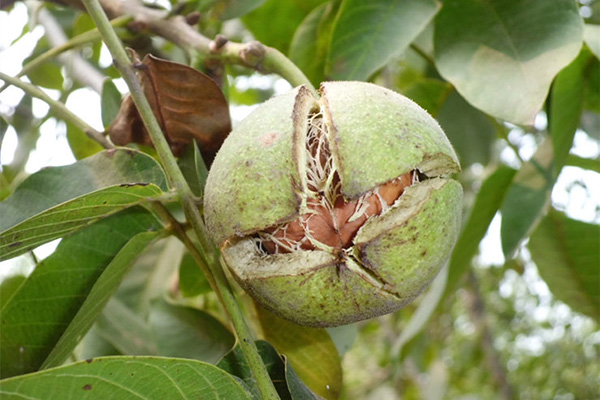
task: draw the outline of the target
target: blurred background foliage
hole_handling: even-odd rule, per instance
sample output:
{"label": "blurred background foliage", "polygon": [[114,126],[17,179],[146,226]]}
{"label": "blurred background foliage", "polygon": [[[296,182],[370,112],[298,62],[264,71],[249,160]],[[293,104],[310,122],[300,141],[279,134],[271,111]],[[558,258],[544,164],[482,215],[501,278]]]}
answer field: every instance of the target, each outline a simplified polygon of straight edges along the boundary
{"label": "blurred background foliage", "polygon": [[[147,7],[167,10],[173,15],[194,16],[195,27],[210,39],[219,33],[236,42],[258,40],[285,53],[316,84],[325,79],[368,80],[407,95],[437,118],[459,154],[463,170],[457,177],[465,188],[464,231],[447,269],[419,300],[392,315],[307,335],[302,328],[268,323],[240,291],[254,329],[288,357],[299,377],[314,391],[309,372],[318,363],[330,379],[339,381],[342,399],[595,399],[600,397],[600,241],[598,225],[600,218],[600,0],[459,1],[257,0],[147,1]],[[179,241],[169,238],[154,243],[140,256],[69,361],[107,355],[160,355],[198,359],[216,364],[235,342],[215,295]],[[102,148],[71,123],[63,121],[39,101],[11,87],[0,95],[0,135],[1,151],[0,199],[7,199],[26,177],[46,166],[68,164],[95,154]],[[25,73],[27,79],[104,131],[115,117],[124,87],[98,39],[77,46],[76,55],[56,57]],[[23,66],[12,58],[26,63],[95,27],[75,1],[60,4],[29,2],[5,3],[1,14],[0,71],[15,76]],[[207,73],[223,86],[235,125],[259,103],[290,87],[283,79],[234,65],[211,65],[204,55],[182,48],[131,23],[115,28],[124,42],[142,56],[147,53],[190,65]],[[50,250],[29,253],[1,264],[1,304],[7,303],[36,265]],[[302,348],[317,339],[324,347],[312,351],[313,361],[302,360]],[[78,65],[71,56],[91,67],[90,73],[77,73]],[[483,54],[470,44],[479,43],[499,54]],[[180,159],[183,167],[193,164],[193,151]],[[279,343],[285,332],[298,341]],[[534,183],[541,175],[545,179],[542,188]],[[490,28],[504,24],[505,31]],[[154,150],[132,145],[152,154]]]}

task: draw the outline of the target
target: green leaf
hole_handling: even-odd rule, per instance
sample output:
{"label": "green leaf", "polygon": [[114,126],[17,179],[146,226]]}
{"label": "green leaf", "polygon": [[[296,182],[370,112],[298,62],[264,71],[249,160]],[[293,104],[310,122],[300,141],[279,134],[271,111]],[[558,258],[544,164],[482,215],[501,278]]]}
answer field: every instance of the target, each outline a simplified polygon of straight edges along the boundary
{"label": "green leaf", "polygon": [[496,135],[494,126],[482,112],[476,109],[469,104],[457,93],[453,91],[441,107],[437,118],[459,156],[460,161],[463,168],[475,163],[479,163],[485,165],[489,162],[492,151],[492,146],[495,140]]}
{"label": "green leaf", "polygon": [[325,329],[308,328],[286,321],[263,309],[257,305],[256,309],[265,339],[274,345],[279,353],[287,357],[301,380],[313,391],[320,396],[326,398],[338,398],[342,388],[342,373],[340,357],[334,344]]}
{"label": "green leaf", "polygon": [[584,28],[584,40],[587,45],[592,52],[596,57],[596,58],[600,59],[600,26],[598,25],[586,24]]}
{"label": "green leaf", "polygon": [[204,192],[204,188],[208,174],[208,170],[206,165],[198,148],[197,142],[193,140],[193,145],[188,146],[183,156],[180,158],[179,163],[181,170],[192,191],[196,196],[201,197]]}
{"label": "green leaf", "polygon": [[[107,187],[122,184],[141,184],[152,183],[163,191],[167,190],[166,178],[162,169],[154,159],[140,152],[129,149],[117,149],[104,151],[88,158],[67,166],[46,168],[32,175],[22,182],[12,195],[0,204],[0,232],[4,232],[18,224],[34,216],[60,204]],[[3,250],[1,257],[5,258]]]}
{"label": "green leaf", "polygon": [[73,33],[73,22],[76,16],[79,12],[77,9],[69,7],[46,7],[46,10],[48,10],[52,16],[61,27],[68,36],[71,36]]}
{"label": "green leaf", "polygon": [[68,166],[46,168],[32,175],[22,182],[14,194],[0,204],[0,213],[3,217],[0,221],[0,231],[3,231],[45,210],[67,201],[91,192],[114,185],[127,184],[152,183],[165,191],[167,190],[166,178],[162,169],[156,160],[145,154],[132,149],[119,148],[112,150],[107,150]]}
{"label": "green leaf", "polygon": [[351,348],[355,341],[358,335],[358,324],[349,324],[335,327],[326,328],[327,332],[334,343],[339,354],[342,359],[344,355]]}
{"label": "green leaf", "polygon": [[136,257],[153,241],[158,237],[159,232],[142,232],[130,239],[115,256],[98,278],[76,314],[42,365],[41,369],[57,366],[64,362],[68,357],[80,340],[93,324],[95,320],[116,290],[123,277]]}
{"label": "green leaf", "polygon": [[269,99],[274,95],[274,91],[272,87],[262,88],[241,88],[235,85],[229,85],[227,88],[227,96],[230,104],[241,105],[249,105],[249,106],[261,103]]}
{"label": "green leaf", "polygon": [[127,307],[144,318],[148,315],[152,301],[168,293],[174,287],[177,271],[177,267],[181,262],[185,249],[181,241],[172,236],[158,242],[141,255],[134,265],[131,271],[125,278],[116,295]]}
{"label": "green leaf", "polygon": [[192,11],[198,11],[202,13],[208,13],[215,5],[221,1],[227,1],[225,0],[194,0],[185,4],[182,15],[186,15],[188,13]]}
{"label": "green leaf", "polygon": [[267,0],[262,6],[245,15],[242,19],[243,23],[254,36],[258,40],[265,44],[276,48],[287,55],[290,43],[296,29],[309,12],[327,0],[289,0],[283,2],[279,0]]}
{"label": "green leaf", "polygon": [[224,356],[235,345],[235,340],[232,334],[223,324],[206,312],[193,308],[168,303],[161,297],[152,304],[149,317],[149,321],[153,334],[156,339],[159,355],[172,357],[189,358],[214,363]]}
{"label": "green leaf", "polygon": [[[73,22],[73,31],[70,37],[73,39],[74,38],[87,32],[97,27],[90,15],[84,12],[80,12],[75,18]],[[85,44],[83,48],[91,50],[91,55],[88,59],[88,61],[92,61],[97,64],[99,61],[102,44],[101,40],[96,40],[93,42],[89,42]]]}
{"label": "green leaf", "polygon": [[[273,383],[279,395],[282,400],[291,399],[290,394],[286,385],[286,380],[284,363],[275,349],[271,344],[265,341],[260,340],[255,342],[259,353]],[[261,396],[252,373],[248,365],[244,354],[238,345],[227,354],[218,362],[217,366],[227,372],[241,379],[252,393],[256,399],[260,399]]]}
{"label": "green leaf", "polygon": [[221,399],[252,400],[251,396],[232,376],[212,365],[197,361],[154,357],[103,357],[27,375],[17,377],[0,381],[0,397],[7,399],[55,400],[74,399],[117,399],[121,400],[138,399],[154,400],[159,399]]}
{"label": "green leaf", "polygon": [[31,82],[34,85],[50,89],[59,90],[63,90],[63,78],[60,65],[50,62],[44,64],[39,67],[34,68],[27,73],[27,75]]}
{"label": "green leaf", "polygon": [[552,136],[555,169],[554,174],[558,176],[568,157],[575,133],[579,125],[584,103],[585,77],[585,73],[592,59],[591,53],[584,49],[576,59],[559,73],[552,87],[550,100],[550,104],[548,116],[549,120],[549,130]]}
{"label": "green leaf", "polygon": [[[598,124],[594,125],[592,121],[600,119],[600,59],[595,58],[592,62],[587,73],[587,84],[584,91],[584,109],[592,112],[584,112],[581,124],[581,128],[592,137],[600,138],[600,129],[597,129]],[[591,126],[587,125],[592,122]],[[590,120],[589,116],[593,117]]]}
{"label": "green leaf", "polygon": [[67,132],[67,139],[72,152],[76,159],[79,160],[89,157],[103,150],[103,147],[97,142],[86,135],[84,131],[70,122],[66,120]]}
{"label": "green leaf", "polygon": [[[94,323],[73,353],[75,357],[74,361],[79,361],[104,356],[114,356],[121,355],[121,353],[98,333],[97,325]],[[105,307],[105,310],[114,298],[113,296],[109,301]]]}
{"label": "green leaf", "polygon": [[543,219],[531,236],[528,247],[542,277],[556,298],[564,302],[574,310],[590,316],[600,323],[600,226],[571,219],[564,214],[552,209],[547,216]]}
{"label": "green leaf", "polygon": [[111,79],[106,79],[103,84],[101,96],[101,117],[103,125],[107,130],[117,116],[121,105],[122,98],[121,94]]}
{"label": "green leaf", "polygon": [[336,4],[331,2],[327,2],[319,6],[309,13],[299,26],[294,35],[290,45],[289,58],[293,62],[300,68],[314,85],[318,86],[321,82],[325,80],[325,62],[330,42],[334,19],[337,13]]}
{"label": "green leaf", "polygon": [[554,76],[577,56],[581,46],[583,35],[583,26],[576,3],[572,0],[534,0],[512,1],[493,0],[485,1],[463,0],[446,0],[436,18],[434,39],[436,66],[443,77],[454,85],[464,98],[476,107],[493,116],[519,124],[532,124],[536,113],[541,109]]}
{"label": "green leaf", "polygon": [[420,78],[403,90],[402,94],[411,99],[435,117],[439,114],[441,108],[452,91],[452,86],[448,83],[437,79],[429,78]]}
{"label": "green leaf", "polygon": [[158,351],[155,339],[148,325],[141,315],[130,309],[115,296],[107,304],[95,325],[97,334],[105,340],[122,354],[127,355],[158,355]]}
{"label": "green leaf", "polygon": [[[56,60],[50,60],[30,70],[26,73],[32,84],[50,89],[63,90],[64,79],[61,71],[62,67]],[[46,37],[42,37],[37,43],[33,53],[23,61],[23,65],[25,65],[50,49],[51,47]]]}
{"label": "green leaf", "polygon": [[0,174],[0,202],[11,194],[11,187],[5,174],[5,171],[1,171]]}
{"label": "green leaf", "polygon": [[68,235],[103,218],[139,204],[143,204],[160,197],[163,193],[159,187],[153,184],[132,185],[126,184],[102,189],[60,204],[28,219],[1,233],[0,234],[0,260],[5,260],[26,252],[52,240]]}
{"label": "green leaf", "polygon": [[[433,56],[428,54],[420,47],[418,51],[411,47],[409,48],[399,57],[397,62],[391,64],[395,73],[391,82],[394,87],[403,94],[410,87],[420,82],[430,80],[438,80],[453,89],[451,84],[440,79],[438,74],[433,73],[432,66],[425,57],[432,60]],[[424,39],[430,31],[432,42],[433,30],[431,22],[413,43],[420,41],[428,41]],[[425,44],[421,44],[421,46],[428,46]]]}
{"label": "green leaf", "polygon": [[67,347],[76,345],[78,333],[86,330],[102,307],[93,303],[109,296],[119,282],[121,275],[146,241],[152,239],[152,234],[142,235],[129,244],[131,238],[142,233],[156,231],[160,226],[153,216],[142,208],[132,208],[94,224],[63,240],[52,255],[42,261],[1,310],[2,335],[0,339],[0,373],[5,377],[37,370],[54,351],[53,356],[63,355]]}
{"label": "green leaf", "polygon": [[484,181],[477,195],[473,206],[469,216],[464,226],[450,259],[448,282],[445,289],[444,299],[453,294],[461,281],[461,279],[471,266],[471,260],[477,254],[480,242],[485,235],[492,220],[498,211],[502,203],[508,189],[517,171],[511,168],[505,166],[501,166]]}
{"label": "green leaf", "polygon": [[326,63],[325,72],[327,78],[333,80],[366,80],[391,59],[402,53],[427,25],[439,10],[439,5],[433,0],[374,0],[367,2],[360,0],[344,0],[338,13],[332,35],[329,53]]}
{"label": "green leaf", "polygon": [[222,20],[227,20],[240,17],[255,9],[263,4],[266,0],[224,0],[219,2],[214,6],[213,11],[218,18]]}
{"label": "green leaf", "polygon": [[210,284],[200,267],[189,253],[186,253],[183,258],[179,267],[179,289],[184,297],[193,297],[208,293],[212,291]]}
{"label": "green leaf", "polygon": [[0,311],[4,306],[17,291],[21,285],[25,282],[27,276],[21,275],[14,275],[2,279],[0,283]]}
{"label": "green leaf", "polygon": [[77,36],[95,28],[96,26],[93,20],[88,13],[79,13],[75,18],[72,25],[73,29],[72,36]]}
{"label": "green leaf", "polygon": [[[36,67],[27,71],[25,75],[29,78],[32,84],[50,89],[63,90],[64,78],[61,71],[63,66],[55,59],[51,59]],[[23,65],[26,65],[41,55],[45,53],[53,47],[45,35],[38,40],[34,49],[30,56],[23,61]]]}
{"label": "green leaf", "polygon": [[507,260],[512,258],[519,245],[531,232],[544,214],[550,203],[550,195],[555,179],[553,172],[553,149],[551,139],[547,137],[529,161],[523,164],[515,176],[513,182],[506,195],[500,210],[502,215],[501,234],[502,249]]}
{"label": "green leaf", "polygon": [[[415,47],[411,46],[410,50],[414,51],[421,59],[423,63],[429,69],[433,66],[431,63],[434,57],[434,44],[433,40],[435,17],[422,31],[413,42],[414,46]],[[440,75],[436,73],[437,74],[431,75],[437,77]],[[441,3],[438,0],[437,3]]]}
{"label": "green leaf", "polygon": [[288,358],[284,356],[285,366],[285,378],[289,392],[291,396],[292,400],[317,400],[321,398],[318,396],[305,385],[300,379],[294,370]]}

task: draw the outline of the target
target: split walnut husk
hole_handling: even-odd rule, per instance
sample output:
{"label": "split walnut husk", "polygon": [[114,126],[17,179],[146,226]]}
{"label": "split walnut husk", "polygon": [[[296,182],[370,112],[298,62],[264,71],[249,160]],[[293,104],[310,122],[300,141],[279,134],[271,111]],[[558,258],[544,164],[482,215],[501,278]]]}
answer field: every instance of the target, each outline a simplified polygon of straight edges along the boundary
{"label": "split walnut husk", "polygon": [[321,85],[319,99],[303,86],[264,102],[230,134],[216,156],[206,183],[204,206],[206,223],[212,238],[220,247],[233,275],[244,289],[261,305],[282,317],[302,325],[322,327],[341,325],[389,313],[409,303],[427,287],[448,259],[459,233],[462,195],[461,185],[447,176],[460,170],[458,159],[447,138],[435,120],[411,100],[384,88],[364,82],[328,82]]}

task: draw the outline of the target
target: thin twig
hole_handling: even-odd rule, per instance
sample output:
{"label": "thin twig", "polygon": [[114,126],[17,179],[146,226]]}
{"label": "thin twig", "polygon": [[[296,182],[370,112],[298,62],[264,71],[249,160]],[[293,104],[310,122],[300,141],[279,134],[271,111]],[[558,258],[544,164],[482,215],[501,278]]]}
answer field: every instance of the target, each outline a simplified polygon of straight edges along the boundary
{"label": "thin twig", "polygon": [[114,63],[128,86],[133,99],[165,170],[171,187],[180,194],[183,208],[186,217],[191,224],[200,242],[201,257],[207,265],[214,280],[216,292],[220,295],[224,307],[227,311],[239,340],[240,347],[245,357],[262,397],[266,399],[279,399],[278,395],[261,358],[243,314],[220,264],[219,252],[208,239],[203,221],[191,190],[178,166],[151,108],[138,79],[134,68],[98,0],[83,0],[84,5],[101,33],[105,43],[113,57]]}
{"label": "thin twig", "polygon": [[[26,63],[16,77],[20,77],[26,74],[35,68],[47,62],[69,50],[73,49],[86,44],[101,40],[101,37],[96,27],[90,30],[67,40],[67,41],[48,50]],[[117,18],[111,21],[111,25],[115,27],[121,27],[131,20],[131,17],[123,16],[124,17]],[[6,84],[0,88],[0,93],[10,85]]]}
{"label": "thin twig", "polygon": [[508,400],[513,398],[513,390],[507,379],[506,372],[498,355],[494,347],[492,335],[489,327],[485,319],[485,306],[479,290],[479,285],[476,277],[472,270],[468,275],[469,287],[470,285],[468,310],[472,320],[480,333],[482,346],[489,370],[495,383],[500,391],[502,398]]}
{"label": "thin twig", "polygon": [[[104,76],[87,61],[77,53],[73,51],[68,51],[61,54],[57,57],[60,63],[64,66],[69,77],[85,86],[89,87],[97,93],[101,93],[104,79]],[[46,36],[52,47],[60,46],[67,42],[68,38],[60,26],[47,9],[41,8],[38,13],[38,20],[44,28]]]}
{"label": "thin twig", "polygon": [[47,103],[55,114],[60,118],[71,123],[82,130],[89,137],[94,140],[107,149],[114,148],[114,145],[107,140],[102,133],[96,130],[69,110],[64,104],[51,98],[42,90],[36,86],[0,72],[0,80],[10,84],[21,89],[32,96],[40,99]]}
{"label": "thin twig", "polygon": [[114,17],[129,15],[133,18],[133,24],[153,34],[164,38],[176,44],[184,50],[197,52],[200,58],[207,61],[216,60],[229,64],[235,64],[251,68],[264,73],[275,73],[288,81],[293,86],[306,85],[312,92],[316,94],[315,88],[301,70],[286,57],[276,49],[266,46],[259,42],[242,43],[228,42],[218,46],[214,46],[213,42],[188,24],[184,16],[169,16],[167,12],[148,8],[135,0],[100,0],[101,5],[109,16]]}
{"label": "thin twig", "polygon": [[412,49],[418,54],[431,65],[435,67],[435,60],[428,54],[422,49],[417,45],[411,42],[410,47]]}

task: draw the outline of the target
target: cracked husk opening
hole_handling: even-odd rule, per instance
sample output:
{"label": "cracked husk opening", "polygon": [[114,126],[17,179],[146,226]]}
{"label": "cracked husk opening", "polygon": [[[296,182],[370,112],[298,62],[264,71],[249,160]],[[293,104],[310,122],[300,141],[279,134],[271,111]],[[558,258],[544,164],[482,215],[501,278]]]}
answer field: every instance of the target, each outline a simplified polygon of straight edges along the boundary
{"label": "cracked husk opening", "polygon": [[462,190],[460,184],[444,177],[460,169],[455,153],[438,124],[413,102],[386,89],[361,82],[327,82],[322,85],[320,99],[302,86],[286,95],[270,100],[249,117],[224,145],[211,169],[205,195],[205,212],[207,223],[233,276],[255,301],[280,316],[300,324],[319,327],[340,325],[388,313],[401,308],[424,290],[447,259],[459,233]]}
{"label": "cracked husk opening", "polygon": [[304,148],[305,172],[305,184],[304,193],[305,205],[297,219],[268,228],[255,235],[257,246],[266,254],[289,253],[304,250],[323,250],[337,255],[353,246],[353,240],[359,230],[368,219],[385,214],[403,193],[405,188],[418,181],[420,175],[417,170],[410,171],[397,178],[383,184],[355,199],[346,199],[342,194],[341,183],[336,164],[329,145],[330,136],[323,118],[322,109],[309,114]]}

